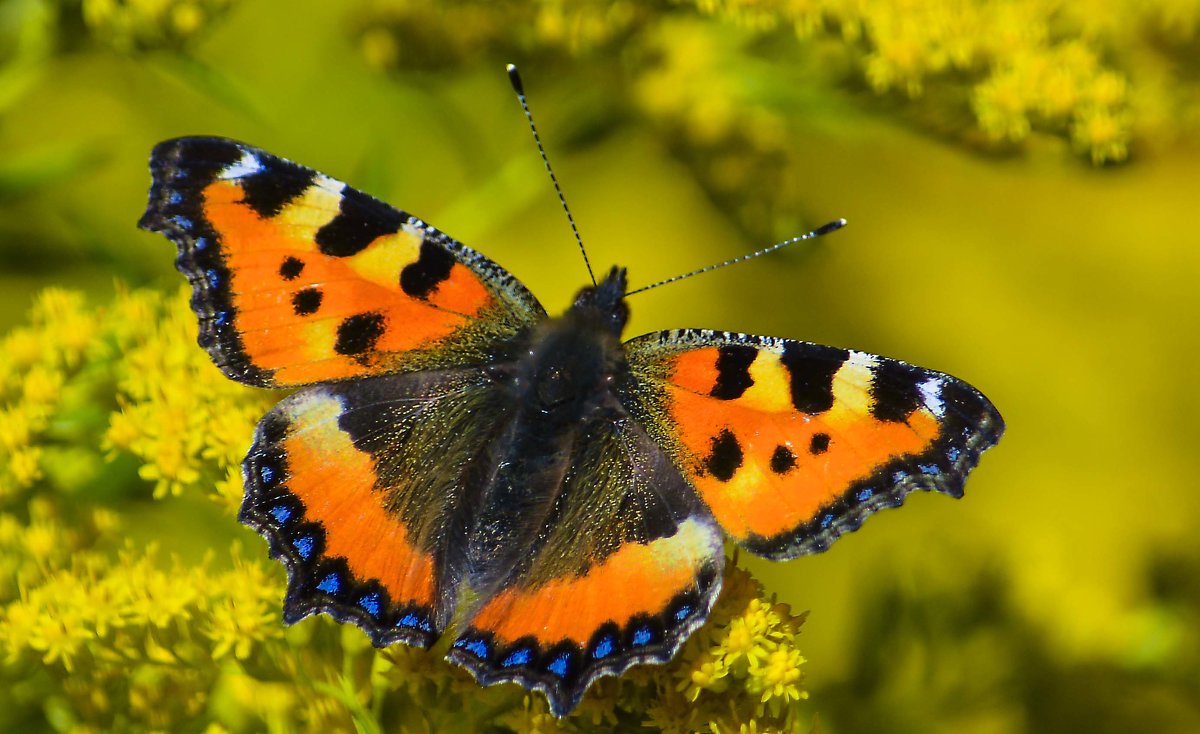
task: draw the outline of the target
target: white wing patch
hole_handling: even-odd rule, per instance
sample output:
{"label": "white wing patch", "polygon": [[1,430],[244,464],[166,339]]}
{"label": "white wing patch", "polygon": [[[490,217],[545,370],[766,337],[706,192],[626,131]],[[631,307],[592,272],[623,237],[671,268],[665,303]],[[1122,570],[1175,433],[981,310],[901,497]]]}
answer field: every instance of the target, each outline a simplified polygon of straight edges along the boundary
{"label": "white wing patch", "polygon": [[252,151],[243,151],[242,158],[237,162],[232,164],[223,170],[217,178],[226,180],[237,179],[255,174],[262,170],[263,166],[258,157]]}
{"label": "white wing patch", "polygon": [[917,386],[919,390],[925,407],[937,418],[942,418],[945,414],[945,405],[942,396],[943,383],[941,379],[937,378],[929,378]]}

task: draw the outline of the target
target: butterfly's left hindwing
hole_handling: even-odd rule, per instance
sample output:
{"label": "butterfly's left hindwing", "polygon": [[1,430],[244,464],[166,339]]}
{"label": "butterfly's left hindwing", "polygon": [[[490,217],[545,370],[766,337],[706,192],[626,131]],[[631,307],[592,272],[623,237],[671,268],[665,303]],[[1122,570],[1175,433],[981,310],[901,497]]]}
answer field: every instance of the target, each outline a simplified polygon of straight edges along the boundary
{"label": "butterfly's left hindwing", "polygon": [[361,626],[378,646],[398,641],[426,648],[443,632],[453,613],[462,563],[453,550],[464,547],[463,528],[458,524],[466,506],[476,501],[483,477],[471,473],[495,438],[491,419],[502,419],[505,404],[480,368],[391,375],[303,388],[274,407],[261,421],[244,465],[246,492],[240,519],[268,538],[272,555],[285,561],[290,575],[283,616],[290,623],[320,611]]}
{"label": "butterfly's left hindwing", "polygon": [[966,476],[1003,432],[1003,421],[993,405],[973,387],[951,376],[875,355],[789,340],[701,330],[679,330],[645,335],[626,344],[630,366],[638,381],[633,409],[671,455],[725,531],[746,549],[777,561],[824,550],[842,534],[857,529],[868,515],[883,507],[898,506],[910,491],[927,489],[961,497]]}

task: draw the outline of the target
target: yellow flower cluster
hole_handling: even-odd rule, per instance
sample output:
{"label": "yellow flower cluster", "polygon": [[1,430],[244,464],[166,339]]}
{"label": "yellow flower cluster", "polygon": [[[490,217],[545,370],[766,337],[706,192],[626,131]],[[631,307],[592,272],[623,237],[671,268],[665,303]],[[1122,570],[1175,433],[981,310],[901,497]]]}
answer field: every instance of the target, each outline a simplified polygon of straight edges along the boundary
{"label": "yellow flower cluster", "polygon": [[989,77],[974,88],[972,104],[980,126],[992,140],[1021,141],[1035,125],[1058,130],[1066,128],[1076,149],[1089,155],[1095,164],[1123,160],[1127,157],[1131,114],[1128,107],[1127,84],[1124,74],[1102,67],[1094,50],[1078,40],[1034,53],[1017,55],[1000,65]]}
{"label": "yellow flower cluster", "polygon": [[[112,306],[102,311],[87,309],[80,294],[50,289],[41,294],[32,311],[32,325],[12,331],[0,345],[0,497],[28,488],[44,477],[61,490],[77,490],[101,470],[104,460],[124,451],[142,460],[138,475],[153,484],[155,497],[181,493],[187,487],[216,487],[230,505],[240,500],[240,462],[255,423],[272,401],[267,393],[246,389],[221,375],[194,342],[195,318],[183,297],[167,299],[153,292],[119,293]],[[94,430],[104,435],[100,441],[88,444]]]}
{"label": "yellow flower cluster", "polygon": [[597,730],[699,732],[799,731],[800,701],[806,697],[797,640],[803,618],[772,602],[746,572],[731,565],[713,615],[670,665],[642,667],[595,685],[574,715],[559,721],[547,713],[545,699],[511,684],[480,689],[465,671],[442,660],[441,654],[402,646],[377,651],[358,628],[320,616],[286,628],[281,620],[284,569],[267,557],[264,541],[231,519],[241,492],[237,466],[254,424],[272,397],[225,379],[194,341],[195,323],[184,292],[168,297],[147,291],[120,291],[107,309],[90,308],[79,294],[51,288],[36,300],[29,326],[18,328],[0,341],[0,487],[0,730],[14,730],[41,718],[47,727],[66,732],[131,731],[435,731],[588,732]]}
{"label": "yellow flower cluster", "polygon": [[233,0],[82,0],[83,20],[94,36],[121,51],[145,50],[163,47],[177,47],[200,32],[209,24],[228,9]]}
{"label": "yellow flower cluster", "polygon": [[[57,471],[61,453],[71,450],[53,439],[66,437],[81,428],[94,411],[89,398],[94,375],[84,368],[97,331],[97,318],[85,309],[81,295],[57,289],[48,289],[40,295],[31,312],[32,326],[15,330],[0,341],[0,499],[12,495],[43,479],[48,471],[55,473],[48,479],[72,485],[78,478]],[[87,473],[87,468],[76,465],[66,470],[67,474]]]}
{"label": "yellow flower cluster", "polygon": [[222,375],[195,342],[195,317],[184,298],[173,299],[158,319],[146,311],[150,304],[137,298],[118,299],[116,318],[143,319],[144,326],[138,339],[124,345],[122,358],[114,370],[119,410],[113,414],[103,442],[106,449],[127,451],[142,460],[139,476],[154,483],[154,496],[178,495],[189,487],[212,487],[215,472],[217,496],[235,507],[241,499],[240,465],[255,424],[277,396],[245,388]]}
{"label": "yellow flower cluster", "polygon": [[[943,0],[895,3],[884,0],[680,0],[656,10],[630,3],[540,1],[526,4],[461,1],[433,5],[415,0],[373,0],[360,7],[355,23],[363,55],[379,69],[450,64],[498,51],[584,54],[607,48],[619,52],[641,88],[636,101],[652,118],[672,109],[678,126],[701,146],[722,142],[721,133],[734,128],[758,150],[769,149],[783,128],[775,118],[791,114],[787,103],[812,96],[802,85],[842,84],[852,68],[877,95],[899,93],[909,114],[938,130],[985,145],[1007,147],[1024,143],[1034,132],[1065,140],[1096,164],[1123,161],[1136,133],[1150,137],[1175,106],[1194,107],[1194,102],[1167,99],[1161,80],[1173,74],[1172,54],[1186,55],[1200,21],[1200,4],[1192,0],[1070,2]],[[805,43],[790,50],[780,40],[789,31]],[[777,62],[764,65],[758,50],[771,47]]]}
{"label": "yellow flower cluster", "polygon": [[[58,675],[62,693],[71,703],[70,718],[105,728],[126,719],[159,729],[198,715],[203,710],[226,661],[245,661],[265,641],[282,637],[277,610],[282,587],[275,575],[266,573],[260,564],[241,563],[235,552],[233,568],[214,572],[207,563],[185,564],[175,557],[168,566],[161,563],[154,545],[139,550],[129,545],[114,558],[89,550],[68,562],[53,566],[37,584],[26,582],[19,598],[5,606],[0,617],[0,643],[10,674]],[[72,529],[59,525],[58,530],[69,535]],[[27,538],[36,530],[32,527],[23,530]],[[31,562],[40,560],[28,549]]]}
{"label": "yellow flower cluster", "polygon": [[[800,731],[798,701],[808,698],[802,668],[805,659],[799,652],[798,639],[806,614],[794,615],[787,605],[775,603],[764,597],[764,589],[747,572],[732,564],[725,577],[725,588],[708,624],[689,640],[675,672],[677,700],[665,697],[650,708],[650,718],[665,717],[663,730],[700,731],[704,721],[713,732],[733,731],[757,721],[760,731]],[[690,712],[684,728],[670,718],[672,714],[680,709]]]}
{"label": "yellow flower cluster", "polygon": [[[993,142],[1020,142],[1035,129],[1066,136],[1096,164],[1126,159],[1132,118],[1126,75],[1103,59],[1111,56],[1112,44],[1084,17],[1076,20],[1059,5],[1027,0],[999,3],[976,0],[927,0],[898,4],[881,0],[814,0],[799,3],[783,0],[747,3],[742,0],[693,0],[701,10],[753,26],[764,26],[764,17],[793,28],[802,38],[812,38],[830,28],[848,47],[861,50],[860,64],[867,81],[878,94],[898,89],[910,98],[921,97],[929,84],[952,88],[967,79],[972,110],[981,131]],[[1107,10],[1094,7],[1095,12],[1127,17],[1139,12],[1129,4],[1113,0]]]}

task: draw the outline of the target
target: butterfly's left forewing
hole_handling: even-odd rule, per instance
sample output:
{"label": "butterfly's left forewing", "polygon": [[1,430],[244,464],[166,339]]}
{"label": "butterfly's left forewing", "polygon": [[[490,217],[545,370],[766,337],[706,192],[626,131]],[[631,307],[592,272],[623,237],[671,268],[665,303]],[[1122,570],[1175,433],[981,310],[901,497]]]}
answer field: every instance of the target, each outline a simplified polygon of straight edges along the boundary
{"label": "butterfly's left forewing", "polygon": [[178,247],[177,265],[193,286],[192,306],[199,319],[199,340],[227,377],[263,387],[285,387],[380,374],[487,362],[494,345],[545,318],[544,309],[518,281],[490,260],[420,220],[328,176],[242,143],[221,138],[189,137],[159,143],[150,157],[153,183],[141,227],[166,234]]}
{"label": "butterfly's left forewing", "polygon": [[878,356],[797,341],[702,330],[680,330],[644,335],[625,344],[637,387],[630,406],[671,456],[726,532],[746,549],[777,561],[824,550],[842,534],[857,529],[868,515],[883,507],[898,506],[911,490],[932,490],[961,497],[966,476],[977,464],[981,453],[997,442],[1004,428],[999,412],[979,391],[952,376]]}

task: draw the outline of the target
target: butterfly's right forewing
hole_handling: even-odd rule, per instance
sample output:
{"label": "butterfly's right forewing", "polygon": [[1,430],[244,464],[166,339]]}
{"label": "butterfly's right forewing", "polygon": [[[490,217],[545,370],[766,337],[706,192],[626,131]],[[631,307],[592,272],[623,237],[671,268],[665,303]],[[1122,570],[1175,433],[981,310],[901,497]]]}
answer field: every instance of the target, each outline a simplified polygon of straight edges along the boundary
{"label": "butterfly's right forewing", "polygon": [[1003,433],[1004,423],[992,403],[971,385],[948,375],[879,356],[792,340],[701,330],[678,330],[644,335],[625,344],[637,387],[630,405],[671,456],[726,532],[746,549],[777,561],[824,550],[842,534],[857,529],[868,516],[882,507],[898,506],[912,490],[932,490],[961,497],[966,476]]}

